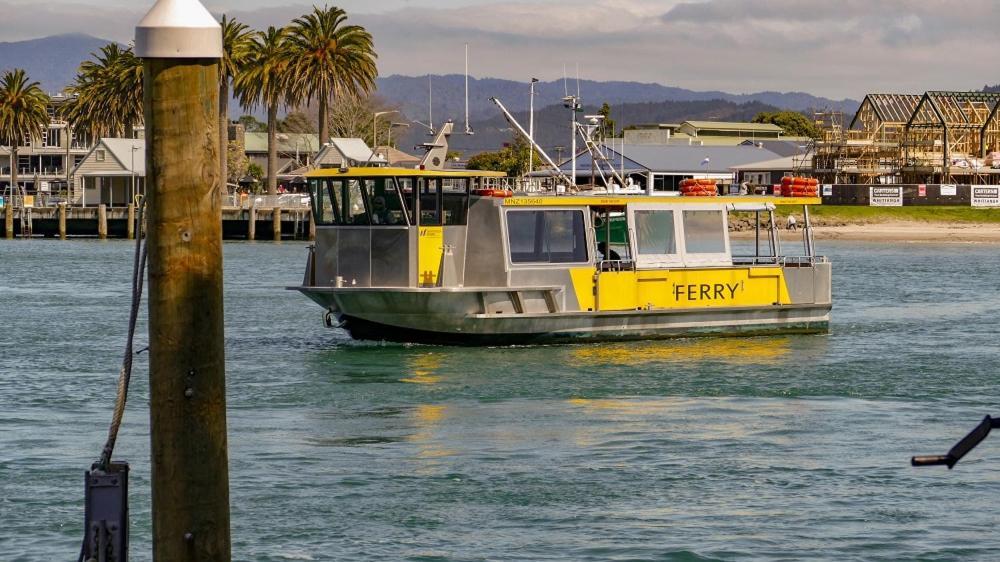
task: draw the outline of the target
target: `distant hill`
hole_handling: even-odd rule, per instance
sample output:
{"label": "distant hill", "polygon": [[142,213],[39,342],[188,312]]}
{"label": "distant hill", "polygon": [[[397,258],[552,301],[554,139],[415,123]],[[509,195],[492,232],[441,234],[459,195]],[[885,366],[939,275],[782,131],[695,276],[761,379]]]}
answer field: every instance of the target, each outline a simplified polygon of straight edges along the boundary
{"label": "distant hill", "polygon": [[0,42],[0,71],[15,68],[24,68],[32,80],[40,82],[41,86],[46,92],[53,93],[60,92],[72,81],[81,62],[89,58],[90,54],[109,42],[108,41],[82,34],[68,34],[16,42]]}
{"label": "distant hill", "polygon": [[[605,101],[613,106],[645,102],[656,103],[670,101],[704,101],[721,100],[740,104],[755,102],[797,111],[817,109],[831,109],[853,114],[860,104],[855,100],[833,100],[799,92],[763,92],[752,94],[733,94],[717,91],[700,92],[650,83],[580,80],[580,93],[584,103],[598,106]],[[428,81],[433,85],[433,109],[436,122],[450,117],[458,121],[464,119],[464,103],[465,95],[463,75],[437,75],[416,77],[394,75],[379,78],[377,84],[379,95],[389,102],[398,105],[408,116],[425,121],[428,113]],[[494,116],[497,110],[488,98],[497,97],[512,111],[526,111],[529,104],[529,88],[526,83],[492,78],[470,78],[469,85],[470,118],[477,119]],[[536,108],[559,104],[565,93],[563,80],[536,83]],[[576,80],[571,80],[568,85],[572,93],[576,94]]]}

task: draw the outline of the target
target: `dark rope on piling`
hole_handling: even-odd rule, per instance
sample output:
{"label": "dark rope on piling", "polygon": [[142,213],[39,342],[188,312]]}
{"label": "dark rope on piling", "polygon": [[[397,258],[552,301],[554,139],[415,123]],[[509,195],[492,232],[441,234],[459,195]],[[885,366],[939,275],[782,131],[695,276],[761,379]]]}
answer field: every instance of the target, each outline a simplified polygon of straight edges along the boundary
{"label": "dark rope on piling", "polygon": [[105,470],[109,467],[126,406],[129,385],[131,377],[134,353],[133,345],[138,313],[141,301],[147,257],[147,248],[144,240],[143,217],[146,199],[143,197],[139,200],[137,217],[136,238],[132,277],[131,302],[127,340],[121,368],[119,374],[115,404],[112,420],[109,429],[108,437],[102,451],[98,465],[100,469]]}

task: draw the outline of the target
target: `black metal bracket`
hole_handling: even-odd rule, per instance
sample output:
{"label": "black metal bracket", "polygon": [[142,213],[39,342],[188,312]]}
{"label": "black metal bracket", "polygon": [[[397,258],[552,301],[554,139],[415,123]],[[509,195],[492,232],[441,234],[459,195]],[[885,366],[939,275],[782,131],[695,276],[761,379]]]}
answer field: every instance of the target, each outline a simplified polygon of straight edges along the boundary
{"label": "black metal bracket", "polygon": [[82,559],[89,562],[128,562],[128,484],[129,466],[126,462],[116,461],[103,470],[96,463],[85,475],[85,534]]}
{"label": "black metal bracket", "polygon": [[938,456],[915,456],[911,458],[911,465],[917,467],[922,466],[945,465],[950,469],[962,458],[986,438],[992,429],[1000,427],[1000,418],[993,418],[987,414],[980,424],[955,445],[946,455]]}

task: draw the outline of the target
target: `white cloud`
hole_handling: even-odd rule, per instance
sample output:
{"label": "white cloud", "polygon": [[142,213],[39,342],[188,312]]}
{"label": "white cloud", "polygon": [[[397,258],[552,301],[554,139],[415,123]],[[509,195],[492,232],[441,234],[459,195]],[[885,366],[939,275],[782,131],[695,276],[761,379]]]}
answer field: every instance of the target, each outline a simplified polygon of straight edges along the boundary
{"label": "white cloud", "polygon": [[[920,92],[926,89],[966,89],[1000,81],[994,54],[1000,50],[1000,35],[994,30],[1000,17],[1000,3],[990,0],[969,0],[947,6],[937,0],[714,0],[692,1],[664,0],[550,0],[541,2],[486,0],[445,0],[433,3],[401,0],[378,4],[378,14],[363,8],[370,0],[345,0],[352,20],[369,28],[374,34],[381,73],[419,74],[462,72],[462,44],[470,44],[475,75],[519,79],[560,77],[564,63],[571,69],[578,62],[585,78],[656,82],[690,88],[746,92],[764,90],[795,90],[833,97],[859,97],[870,91]],[[107,9],[92,5],[61,3],[29,4],[18,1],[0,0],[0,36],[8,40],[70,32],[82,32],[127,42],[142,10],[123,6]],[[256,27],[280,25],[311,9],[311,3],[259,8],[263,0],[221,0],[209,5],[218,9],[245,5],[228,13]]]}

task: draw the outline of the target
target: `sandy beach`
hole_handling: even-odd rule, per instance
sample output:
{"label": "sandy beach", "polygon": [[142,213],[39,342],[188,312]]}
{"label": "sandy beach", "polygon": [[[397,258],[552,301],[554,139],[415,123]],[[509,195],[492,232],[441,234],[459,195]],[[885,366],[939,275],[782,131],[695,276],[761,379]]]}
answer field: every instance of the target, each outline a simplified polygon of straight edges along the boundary
{"label": "sandy beach", "polygon": [[831,226],[814,226],[814,238],[821,239],[910,242],[978,243],[1000,243],[1000,225],[993,224],[928,223],[924,222],[888,222],[872,224],[854,224]]}

